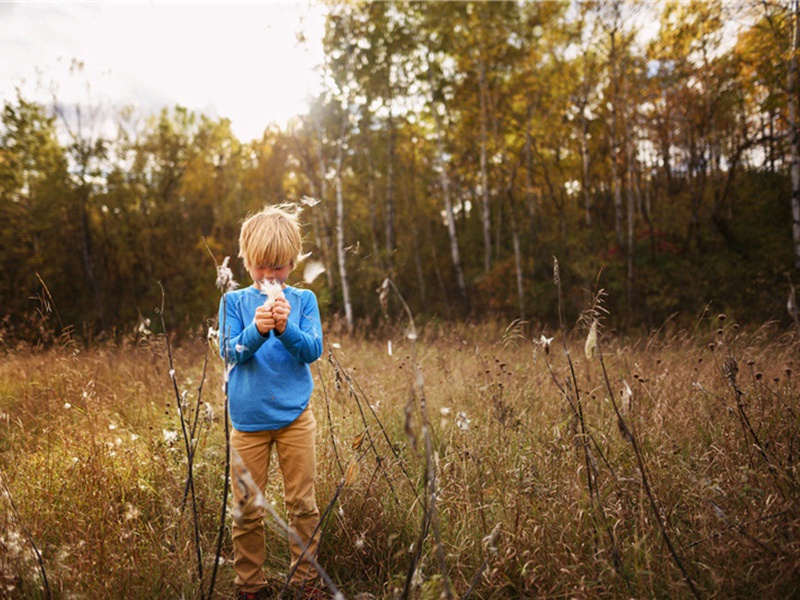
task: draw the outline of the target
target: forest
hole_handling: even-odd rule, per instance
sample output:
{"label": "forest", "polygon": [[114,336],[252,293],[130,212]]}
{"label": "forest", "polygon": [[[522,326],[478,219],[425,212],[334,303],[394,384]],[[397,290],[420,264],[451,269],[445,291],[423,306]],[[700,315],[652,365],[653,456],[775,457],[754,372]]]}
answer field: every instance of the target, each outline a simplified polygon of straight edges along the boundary
{"label": "forest", "polygon": [[113,110],[90,97],[81,105],[40,104],[19,96],[3,106],[0,127],[0,299],[3,339],[34,340],[44,315],[62,331],[88,339],[118,336],[154,319],[163,295],[168,329],[193,332],[215,313],[214,266],[230,255],[239,281],[248,282],[237,255],[237,231],[243,219],[266,204],[290,202],[302,206],[306,230],[305,251],[325,267],[324,276],[304,283],[300,264],[292,280],[316,291],[325,317],[347,328],[368,330],[382,318],[377,289],[387,277],[396,284],[419,319],[438,321],[500,319],[555,324],[557,309],[551,272],[557,258],[565,288],[564,308],[573,318],[596,290],[605,290],[611,322],[618,330],[647,330],[671,320],[692,320],[707,310],[729,313],[744,322],[791,321],[798,313],[786,304],[800,278],[800,185],[798,137],[798,18],[796,2],[611,1],[330,3],[325,32],[324,91],[286,127],[266,126],[261,140],[237,140],[225,118],[213,119],[177,106],[144,116],[133,107]]}
{"label": "forest", "polygon": [[[316,419],[316,501],[321,513],[318,560],[327,598],[362,600],[573,598],[796,598],[800,593],[799,363],[800,328],[795,287],[800,280],[800,0],[552,0],[535,2],[327,2],[322,92],[286,126],[266,125],[260,139],[238,140],[229,121],[173,106],[154,114],[107,105],[87,91],[85,103],[35,102],[21,94],[3,105],[0,126],[0,598],[231,598],[236,592],[231,524],[237,509],[230,490],[250,476],[231,450],[228,374],[220,355],[217,311],[222,292],[251,282],[237,255],[241,221],[267,204],[291,204],[305,225],[304,258],[288,280],[320,298],[324,352],[310,367],[315,386],[309,403]],[[273,598],[304,598],[290,587],[287,509],[276,460],[267,485],[251,496],[265,511],[267,584]]]}

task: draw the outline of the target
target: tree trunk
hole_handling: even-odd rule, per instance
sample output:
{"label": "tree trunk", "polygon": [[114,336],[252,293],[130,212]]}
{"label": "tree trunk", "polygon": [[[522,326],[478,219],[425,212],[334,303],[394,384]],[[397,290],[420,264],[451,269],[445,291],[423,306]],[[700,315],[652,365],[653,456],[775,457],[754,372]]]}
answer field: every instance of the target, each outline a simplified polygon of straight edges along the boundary
{"label": "tree trunk", "polygon": [[478,77],[479,81],[480,115],[480,163],[481,185],[481,212],[484,248],[484,271],[487,275],[491,268],[492,255],[491,234],[491,217],[488,178],[487,149],[488,128],[487,123],[487,87],[484,60],[480,56]]}
{"label": "tree trunk", "polygon": [[460,297],[465,307],[469,310],[469,303],[460,255],[455,219],[452,203],[448,167],[445,157],[444,138],[444,129],[441,116],[438,112],[435,101],[431,101],[431,108],[435,121],[437,149],[437,159],[439,163],[440,182],[445,210],[446,223],[450,246],[450,252]]}
{"label": "tree trunk", "polygon": [[353,332],[353,313],[346,266],[346,257],[344,231],[344,206],[341,174],[342,170],[344,149],[340,146],[336,160],[335,190],[336,194],[337,253],[342,291],[342,297],[345,314],[345,318],[349,334]]}
{"label": "tree trunk", "polygon": [[791,48],[787,80],[788,108],[791,145],[791,181],[792,185],[791,196],[792,224],[794,251],[794,264],[796,269],[800,269],[800,123],[798,123],[798,98],[797,89],[798,49],[800,45],[800,1],[792,0],[791,29]]}
{"label": "tree trunk", "polygon": [[385,243],[388,273],[390,278],[394,278],[394,253],[396,244],[395,223],[395,202],[394,197],[395,189],[394,172],[395,150],[395,128],[390,96],[389,101],[388,134],[388,145],[386,179],[386,194],[385,207],[386,211],[385,220]]}

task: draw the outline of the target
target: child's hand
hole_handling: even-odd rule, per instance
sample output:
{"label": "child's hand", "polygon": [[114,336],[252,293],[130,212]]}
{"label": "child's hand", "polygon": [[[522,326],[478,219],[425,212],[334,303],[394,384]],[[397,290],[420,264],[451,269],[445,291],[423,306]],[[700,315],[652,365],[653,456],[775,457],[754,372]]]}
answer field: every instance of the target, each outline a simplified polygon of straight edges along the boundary
{"label": "child's hand", "polygon": [[255,323],[258,330],[261,335],[266,336],[268,332],[276,327],[276,324],[273,312],[275,308],[267,308],[263,305],[256,308],[255,315]]}
{"label": "child's hand", "polygon": [[291,309],[289,302],[284,297],[276,298],[275,303],[272,309],[272,313],[274,321],[274,327],[278,334],[282,334],[285,330],[288,319]]}

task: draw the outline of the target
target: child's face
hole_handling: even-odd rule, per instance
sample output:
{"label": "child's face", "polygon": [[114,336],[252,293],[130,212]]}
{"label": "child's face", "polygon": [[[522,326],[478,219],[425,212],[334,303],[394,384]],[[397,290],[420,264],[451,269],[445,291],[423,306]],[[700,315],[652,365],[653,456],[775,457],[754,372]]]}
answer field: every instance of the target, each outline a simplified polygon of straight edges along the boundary
{"label": "child's face", "polygon": [[248,266],[248,271],[254,282],[256,284],[268,279],[274,280],[283,285],[288,277],[293,267],[293,263],[289,263],[283,266],[253,265]]}

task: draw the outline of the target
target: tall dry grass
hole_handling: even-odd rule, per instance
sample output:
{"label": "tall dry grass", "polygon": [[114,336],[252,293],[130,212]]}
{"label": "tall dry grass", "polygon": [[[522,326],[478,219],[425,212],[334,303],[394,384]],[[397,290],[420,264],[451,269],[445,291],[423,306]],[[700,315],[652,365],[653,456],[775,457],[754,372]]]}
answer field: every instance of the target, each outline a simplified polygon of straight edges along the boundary
{"label": "tall dry grass", "polygon": [[[634,340],[598,332],[598,354],[588,359],[584,351],[586,329],[576,328],[565,341],[557,331],[547,350],[538,332],[525,325],[427,326],[411,341],[404,323],[370,339],[327,330],[325,355],[312,368],[317,384],[312,404],[318,421],[319,503],[325,514],[319,562],[348,598],[364,592],[379,598],[680,597],[793,597],[800,586],[799,508],[796,463],[799,450],[798,333],[769,326],[745,330],[717,317],[703,320],[695,331],[660,332]],[[0,502],[0,597],[33,598],[45,596],[42,574],[24,527],[40,552],[52,597],[200,598],[207,594],[214,558],[224,476],[222,364],[212,359],[202,393],[214,414],[202,414],[192,466],[197,518],[185,500],[187,464],[164,339],[156,336],[124,344],[82,348],[68,342],[50,350],[8,349],[0,365],[0,474],[8,491]],[[189,410],[198,392],[207,346],[200,340],[173,347],[175,380]],[[289,558],[285,532],[269,523],[267,572],[277,585],[284,581]],[[226,530],[214,597],[230,597],[233,590],[229,535]],[[276,472],[265,493],[281,513],[282,492]],[[204,579],[197,575],[198,546]]]}

